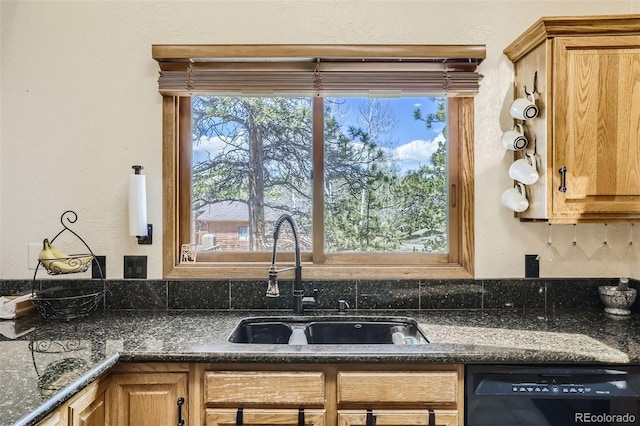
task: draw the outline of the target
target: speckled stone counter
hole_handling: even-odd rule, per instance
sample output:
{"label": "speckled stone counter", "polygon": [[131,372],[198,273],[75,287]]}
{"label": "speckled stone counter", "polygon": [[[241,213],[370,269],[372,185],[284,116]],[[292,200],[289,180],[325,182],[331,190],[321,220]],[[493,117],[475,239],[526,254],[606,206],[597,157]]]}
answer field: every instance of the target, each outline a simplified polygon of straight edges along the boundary
{"label": "speckled stone counter", "polygon": [[43,322],[35,316],[19,322],[4,321],[0,323],[0,368],[2,373],[0,391],[0,423],[26,425],[36,423],[91,381],[104,374],[117,362],[150,362],[159,361],[194,362],[290,362],[459,363],[525,363],[540,364],[571,363],[640,364],[640,316],[636,314],[627,319],[615,319],[598,310],[574,310],[556,311],[512,310],[478,311],[470,310],[436,311],[350,312],[349,315],[398,315],[415,317],[431,342],[427,345],[312,345],[304,346],[233,344],[227,342],[228,336],[241,318],[260,315],[287,316],[289,312],[143,311],[114,311],[98,312],[85,319],[66,322]]}

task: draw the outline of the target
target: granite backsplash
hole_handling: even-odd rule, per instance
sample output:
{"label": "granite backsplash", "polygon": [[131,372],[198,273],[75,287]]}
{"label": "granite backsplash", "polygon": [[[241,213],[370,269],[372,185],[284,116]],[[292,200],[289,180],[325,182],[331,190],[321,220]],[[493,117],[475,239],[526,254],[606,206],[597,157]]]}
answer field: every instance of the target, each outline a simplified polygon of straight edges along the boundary
{"label": "granite backsplash", "polygon": [[[316,309],[338,309],[338,300],[343,299],[347,301],[351,309],[368,310],[421,310],[444,309],[448,310],[547,309],[603,308],[597,290],[598,286],[615,284],[618,279],[558,279],[537,278],[531,279],[425,280],[304,281],[305,291],[310,294],[313,288],[319,288],[319,304]],[[280,281],[280,298],[266,298],[266,281],[214,280],[76,280],[48,280],[36,281],[36,288],[52,286],[104,285],[106,290],[103,308],[113,310],[288,310],[291,306],[291,281]],[[0,280],[0,295],[23,294],[32,290],[33,280]],[[631,310],[638,313],[640,304],[637,300]],[[638,281],[632,281],[631,287],[638,289]]]}

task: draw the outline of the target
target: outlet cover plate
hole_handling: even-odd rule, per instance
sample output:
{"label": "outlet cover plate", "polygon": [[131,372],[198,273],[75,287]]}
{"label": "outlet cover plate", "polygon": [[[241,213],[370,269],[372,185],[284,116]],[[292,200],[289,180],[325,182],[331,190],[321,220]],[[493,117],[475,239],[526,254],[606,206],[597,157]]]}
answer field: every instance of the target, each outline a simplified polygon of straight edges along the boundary
{"label": "outlet cover plate", "polygon": [[92,278],[94,279],[107,278],[106,273],[106,256],[102,256],[96,255],[92,261],[91,268]]}
{"label": "outlet cover plate", "polygon": [[537,258],[538,254],[525,254],[525,278],[539,278],[539,262]]}
{"label": "outlet cover plate", "polygon": [[124,256],[124,279],[147,279],[147,256]]}

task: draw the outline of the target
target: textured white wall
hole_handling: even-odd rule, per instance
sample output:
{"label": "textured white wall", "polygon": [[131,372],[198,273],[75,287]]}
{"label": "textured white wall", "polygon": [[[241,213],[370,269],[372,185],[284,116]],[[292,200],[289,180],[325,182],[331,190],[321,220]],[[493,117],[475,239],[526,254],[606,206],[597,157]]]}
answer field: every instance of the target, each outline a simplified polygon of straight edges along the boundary
{"label": "textured white wall", "polygon": [[[501,51],[540,16],[640,13],[640,0],[560,1],[505,0],[501,1],[367,1],[243,1],[4,1],[0,2],[1,81],[0,92],[0,279],[29,278],[34,273],[27,269],[27,245],[59,231],[59,216],[65,209],[73,209],[81,216],[75,228],[98,254],[107,255],[109,279],[122,277],[122,255],[149,255],[149,278],[161,278],[162,181],[161,170],[161,98],[157,91],[157,63],[151,59],[151,44],[194,43],[445,43],[486,44],[487,58],[480,68],[485,77],[476,102],[475,180],[476,184],[476,277],[481,278],[523,277],[525,253],[539,252],[547,238],[547,225],[518,223],[499,203],[499,194],[512,183],[505,172],[511,159],[497,144],[501,131],[501,113],[510,96],[513,68]],[[141,247],[127,233],[127,177],[133,164],[143,164],[147,175],[149,220],[155,226],[154,245]],[[580,265],[559,264],[541,267],[544,276],[587,276],[604,274],[602,267],[592,262]],[[602,225],[578,225],[580,242],[590,254],[596,249],[603,236]],[[619,225],[609,231],[611,245],[621,253],[628,233],[628,225]],[[569,246],[573,233],[571,226],[555,226],[554,239],[561,250]]]}

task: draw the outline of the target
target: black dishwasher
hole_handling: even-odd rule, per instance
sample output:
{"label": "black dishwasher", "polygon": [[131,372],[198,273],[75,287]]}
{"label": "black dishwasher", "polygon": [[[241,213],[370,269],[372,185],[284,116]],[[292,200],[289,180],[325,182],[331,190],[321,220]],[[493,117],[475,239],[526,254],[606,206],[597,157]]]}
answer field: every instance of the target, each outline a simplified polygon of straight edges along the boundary
{"label": "black dishwasher", "polygon": [[640,425],[640,366],[528,366],[506,365],[467,365],[465,372],[465,426],[565,426],[580,425],[597,426]]}

